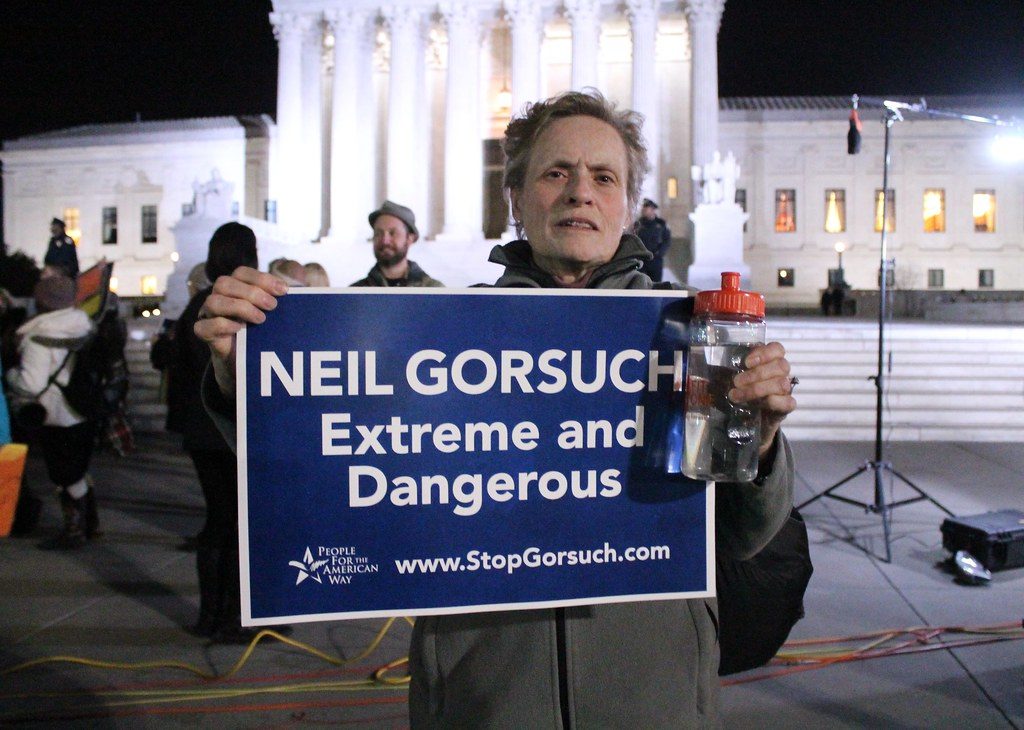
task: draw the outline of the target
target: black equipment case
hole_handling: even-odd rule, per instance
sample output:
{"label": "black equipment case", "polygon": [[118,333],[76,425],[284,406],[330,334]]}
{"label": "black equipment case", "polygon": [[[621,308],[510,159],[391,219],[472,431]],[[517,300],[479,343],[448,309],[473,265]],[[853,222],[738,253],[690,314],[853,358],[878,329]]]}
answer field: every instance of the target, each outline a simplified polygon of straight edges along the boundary
{"label": "black equipment case", "polygon": [[1024,566],[1024,512],[1017,510],[1000,510],[972,516],[946,518],[941,526],[944,547],[951,552],[966,550],[989,570],[996,570]]}

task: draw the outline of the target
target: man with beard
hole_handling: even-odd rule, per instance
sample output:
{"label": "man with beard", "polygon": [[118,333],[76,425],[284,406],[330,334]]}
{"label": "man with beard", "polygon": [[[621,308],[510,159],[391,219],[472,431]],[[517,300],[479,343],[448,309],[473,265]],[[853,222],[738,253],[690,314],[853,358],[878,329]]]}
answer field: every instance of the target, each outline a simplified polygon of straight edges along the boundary
{"label": "man with beard", "polygon": [[368,220],[373,229],[374,254],[377,262],[365,278],[353,283],[352,286],[381,287],[443,287],[442,283],[430,277],[414,262],[408,259],[408,249],[419,238],[413,211],[407,207],[386,200],[380,207],[369,215]]}

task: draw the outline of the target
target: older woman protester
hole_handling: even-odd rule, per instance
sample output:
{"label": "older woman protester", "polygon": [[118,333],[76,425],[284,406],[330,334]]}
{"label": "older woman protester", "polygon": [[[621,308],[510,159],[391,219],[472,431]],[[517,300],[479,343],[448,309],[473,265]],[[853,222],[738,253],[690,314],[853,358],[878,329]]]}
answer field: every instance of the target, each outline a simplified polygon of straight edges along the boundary
{"label": "older woman protester", "polygon": [[[699,727],[718,725],[718,658],[716,604],[713,598],[590,605],[565,608],[421,617],[415,624],[410,655],[410,715],[413,727]],[[639,270],[651,254],[629,230],[640,196],[640,186],[648,167],[638,114],[617,109],[597,93],[570,92],[530,106],[507,128],[505,182],[520,239],[493,249],[489,260],[506,267],[495,287],[650,289],[653,282]],[[750,483],[717,486],[716,527],[719,549],[744,558],[757,553],[786,521],[792,501],[792,455],[778,425],[796,407],[783,346],[773,343],[753,349],[746,359],[747,369],[736,376],[731,396],[735,401],[760,403],[764,422],[759,475]],[[195,331],[212,348],[212,375],[204,383],[210,409],[222,412],[226,428],[234,392],[235,335],[244,324],[260,325],[288,288],[281,280],[248,268],[217,280]]]}

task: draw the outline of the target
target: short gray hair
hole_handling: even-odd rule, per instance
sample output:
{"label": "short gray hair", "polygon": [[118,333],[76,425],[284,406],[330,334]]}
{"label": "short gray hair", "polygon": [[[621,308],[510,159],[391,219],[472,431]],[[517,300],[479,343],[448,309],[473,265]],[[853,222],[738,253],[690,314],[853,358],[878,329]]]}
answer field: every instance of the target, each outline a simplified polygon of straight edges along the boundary
{"label": "short gray hair", "polygon": [[[507,191],[521,190],[525,183],[526,172],[535,143],[551,123],[558,119],[575,116],[588,116],[610,124],[618,133],[626,148],[628,176],[626,189],[629,211],[635,212],[640,199],[642,183],[650,168],[647,152],[641,133],[643,115],[631,110],[618,110],[615,104],[607,99],[596,88],[583,91],[569,91],[548,99],[527,105],[519,116],[513,118],[506,129],[502,147],[506,157],[503,185]],[[521,223],[516,221],[517,234],[521,239],[524,234]]]}

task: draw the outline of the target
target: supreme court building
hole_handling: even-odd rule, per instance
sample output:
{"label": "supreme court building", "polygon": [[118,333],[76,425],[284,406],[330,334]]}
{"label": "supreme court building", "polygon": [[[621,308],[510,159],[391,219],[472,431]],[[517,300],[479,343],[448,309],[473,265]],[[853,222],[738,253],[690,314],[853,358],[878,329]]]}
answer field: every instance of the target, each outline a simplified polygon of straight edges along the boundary
{"label": "supreme court building", "polygon": [[[50,216],[72,218],[82,261],[116,260],[119,290],[126,295],[161,291],[174,265],[176,225],[197,210],[197,192],[215,172],[233,199],[230,216],[256,229],[263,264],[278,255],[325,264],[336,286],[359,279],[373,262],[366,216],[386,198],[413,208],[423,237],[410,253],[430,274],[454,286],[495,279],[486,255],[496,240],[508,235],[508,213],[501,191],[501,136],[512,114],[528,103],[570,89],[597,88],[614,101],[642,113],[653,168],[643,187],[673,231],[674,244],[667,263],[670,278],[685,280],[690,259],[691,167],[732,151],[740,164],[736,201],[749,215],[742,242],[753,285],[773,303],[804,304],[816,301],[842,244],[847,282],[864,289],[876,286],[882,124],[866,108],[863,153],[846,156],[848,98],[718,99],[717,35],[725,0],[274,0],[269,18],[279,47],[276,119],[266,116],[93,125],[5,141],[3,153],[5,241],[41,260]],[[958,120],[909,119],[894,130],[894,164],[890,182],[891,244],[904,288],[1024,289],[1024,173],[989,156],[992,129]],[[969,111],[1022,115],[1022,98],[941,100]]]}

